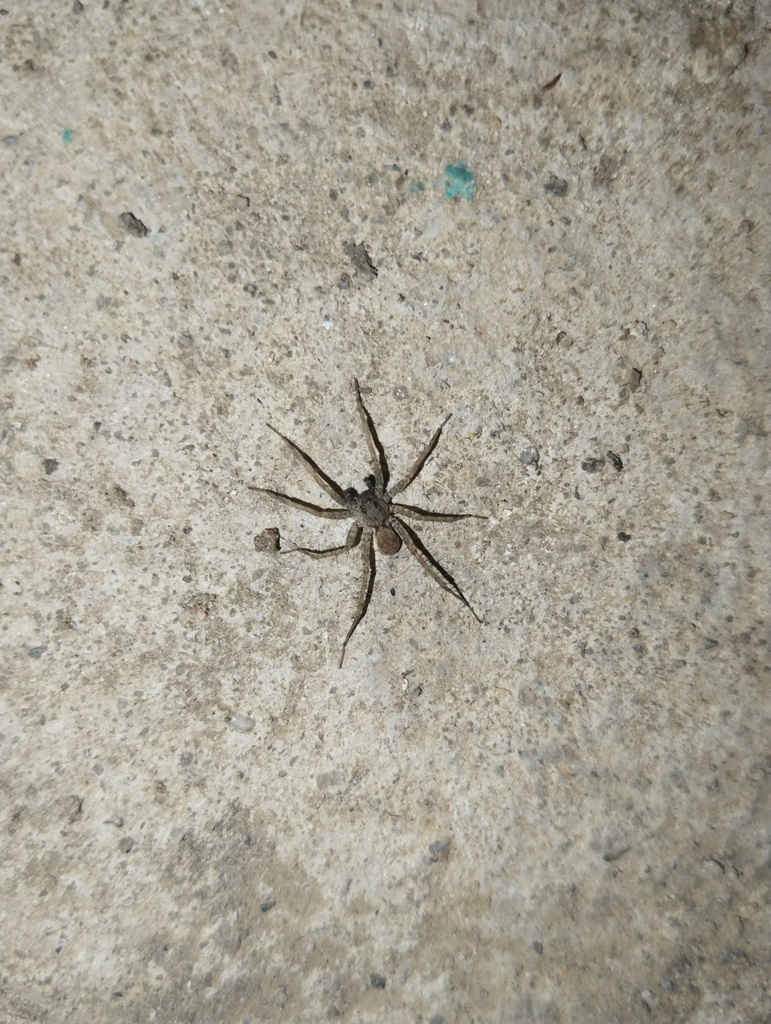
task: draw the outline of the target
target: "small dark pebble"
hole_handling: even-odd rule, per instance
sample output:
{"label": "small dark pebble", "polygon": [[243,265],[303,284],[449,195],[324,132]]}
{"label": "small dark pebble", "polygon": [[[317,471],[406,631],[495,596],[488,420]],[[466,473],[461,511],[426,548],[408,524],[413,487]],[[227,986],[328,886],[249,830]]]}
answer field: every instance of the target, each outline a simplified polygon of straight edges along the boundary
{"label": "small dark pebble", "polygon": [[539,955],[543,955],[544,949],[543,943],[535,939],[532,944],[534,951]]}
{"label": "small dark pebble", "polygon": [[147,226],[132,213],[127,211],[121,214],[118,219],[121,225],[126,232],[140,238],[145,237],[149,232]]}
{"label": "small dark pebble", "polygon": [[568,190],[568,182],[554,175],[552,175],[549,180],[544,186],[544,191],[559,197],[562,197],[566,195]]}
{"label": "small dark pebble", "polygon": [[434,1014],[428,1019],[428,1024],[444,1024],[445,1020],[444,1016],[441,1014]]}
{"label": "small dark pebble", "polygon": [[269,911],[276,906],[276,899],[270,899],[260,904],[260,910],[264,913]]}
{"label": "small dark pebble", "polygon": [[711,638],[705,637],[704,640],[705,645],[705,649],[710,649],[718,646],[718,641]]}
{"label": "small dark pebble", "polygon": [[432,842],[429,846],[429,852],[432,861],[436,862],[446,860],[449,854],[450,845],[449,841],[438,841],[440,840]]}
{"label": "small dark pebble", "polygon": [[539,451],[534,445],[530,445],[520,453],[520,460],[524,466],[537,466],[540,459]]}
{"label": "small dark pebble", "polygon": [[602,457],[597,458],[590,458],[581,463],[581,468],[588,473],[596,473],[602,470],[606,460]]}
{"label": "small dark pebble", "polygon": [[28,648],[28,656],[35,658],[39,658],[45,653],[47,649],[47,645],[43,645],[35,647]]}
{"label": "small dark pebble", "polygon": [[563,72],[560,72],[556,75],[549,81],[541,87],[541,91],[544,92],[550,91],[552,89],[557,85],[561,78]]}
{"label": "small dark pebble", "polygon": [[117,484],[113,484],[113,495],[120,503],[130,508],[135,508],[135,501],[129,495],[125,489]]}
{"label": "small dark pebble", "polygon": [[43,460],[43,464],[46,475],[50,475],[58,469],[59,465],[59,461],[53,458],[48,458]]}
{"label": "small dark pebble", "polygon": [[70,823],[74,823],[81,813],[83,808],[84,798],[73,794],[68,797],[63,803],[63,810]]}
{"label": "small dark pebble", "polygon": [[358,244],[350,242],[344,245],[345,251],[356,269],[373,278],[378,277],[378,270],[371,258],[363,242]]}
{"label": "small dark pebble", "polygon": [[370,975],[370,983],[372,988],[379,989],[384,989],[386,986],[386,978],[378,972],[372,972]]}
{"label": "small dark pebble", "polygon": [[719,962],[723,965],[732,967],[738,965],[745,965],[749,960],[747,953],[743,949],[735,948],[726,948],[719,958]]}
{"label": "small dark pebble", "polygon": [[631,847],[627,846],[615,851],[606,852],[603,856],[603,861],[610,863],[614,862],[622,857],[630,851]]}
{"label": "small dark pebble", "polygon": [[278,528],[269,528],[254,536],[254,547],[256,551],[269,553],[280,551],[280,532]]}
{"label": "small dark pebble", "polygon": [[134,842],[133,838],[129,837],[125,837],[119,841],[119,850],[123,853],[128,853],[132,850],[134,846]]}
{"label": "small dark pebble", "polygon": [[623,462],[621,458],[616,454],[609,450],[608,449],[607,456],[611,463],[614,469],[619,473],[623,468]]}
{"label": "small dark pebble", "polygon": [[641,369],[633,368],[630,374],[629,383],[629,387],[632,392],[636,392],[640,386],[643,375]]}
{"label": "small dark pebble", "polygon": [[618,531],[617,538],[621,541],[625,543],[632,539],[632,536],[622,531]]}

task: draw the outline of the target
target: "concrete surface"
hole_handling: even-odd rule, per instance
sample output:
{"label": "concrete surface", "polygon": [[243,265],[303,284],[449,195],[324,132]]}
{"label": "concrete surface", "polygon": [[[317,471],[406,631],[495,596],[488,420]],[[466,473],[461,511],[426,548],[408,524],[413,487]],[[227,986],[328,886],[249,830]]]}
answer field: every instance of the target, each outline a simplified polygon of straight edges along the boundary
{"label": "concrete surface", "polygon": [[[768,283],[768,8],[750,3],[606,5],[475,3],[44,3],[25,2],[2,10],[2,125],[3,487],[2,1018],[3,1022],[738,1022],[769,1022]],[[287,432],[347,487],[370,471],[350,387],[356,374],[397,474],[450,412],[441,447],[405,499],[490,517],[420,530],[486,620],[481,627],[404,553],[382,561],[370,612],[336,668],[359,588],[359,555],[321,562],[276,556],[262,531],[278,528],[284,545],[341,542],[346,528],[272,504],[247,487],[265,484],[317,502],[324,497],[266,425]]]}

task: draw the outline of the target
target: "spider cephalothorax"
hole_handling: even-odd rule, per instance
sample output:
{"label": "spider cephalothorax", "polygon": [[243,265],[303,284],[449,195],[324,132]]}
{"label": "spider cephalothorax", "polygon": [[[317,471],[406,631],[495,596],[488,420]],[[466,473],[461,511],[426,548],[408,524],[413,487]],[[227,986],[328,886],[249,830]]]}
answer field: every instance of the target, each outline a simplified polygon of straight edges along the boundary
{"label": "spider cephalothorax", "polygon": [[413,529],[404,521],[403,516],[421,521],[450,522],[468,518],[486,518],[471,514],[440,513],[393,501],[394,497],[407,488],[419,474],[436,447],[443,428],[451,417],[446,417],[407,474],[397,483],[389,488],[390,474],[387,460],[372,420],[363,402],[358,381],[354,379],[354,391],[369,451],[373,474],[365,478],[365,489],[359,493],[355,488],[343,489],[330,477],[297,445],[270,425],[270,429],[283,439],[306,470],[339,507],[327,508],[270,489],[257,487],[252,488],[297,509],[328,519],[353,519],[345,544],[327,549],[294,548],[285,553],[299,552],[317,558],[334,556],[350,550],[361,543],[364,573],[359,601],[352,624],[343,643],[340,661],[342,667],[347,644],[368,609],[376,574],[375,545],[383,555],[394,555],[405,545],[421,566],[442,588],[462,602],[480,623],[480,619],[452,577],[429,552]]}

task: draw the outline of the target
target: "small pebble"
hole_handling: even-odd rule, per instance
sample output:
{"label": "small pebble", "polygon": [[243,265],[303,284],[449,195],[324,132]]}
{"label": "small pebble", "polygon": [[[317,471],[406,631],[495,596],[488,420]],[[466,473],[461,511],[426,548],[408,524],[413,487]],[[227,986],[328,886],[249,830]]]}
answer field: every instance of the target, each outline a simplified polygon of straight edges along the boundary
{"label": "small pebble", "polygon": [[256,551],[265,553],[276,552],[280,550],[280,532],[278,528],[269,528],[254,536],[254,547]]}
{"label": "small pebble", "polygon": [[231,716],[227,719],[228,723],[233,729],[242,733],[250,732],[254,730],[256,723],[255,718],[244,716],[239,714]]}
{"label": "small pebble", "polygon": [[537,466],[540,459],[539,451],[534,445],[530,445],[520,453],[520,460],[524,466]]}

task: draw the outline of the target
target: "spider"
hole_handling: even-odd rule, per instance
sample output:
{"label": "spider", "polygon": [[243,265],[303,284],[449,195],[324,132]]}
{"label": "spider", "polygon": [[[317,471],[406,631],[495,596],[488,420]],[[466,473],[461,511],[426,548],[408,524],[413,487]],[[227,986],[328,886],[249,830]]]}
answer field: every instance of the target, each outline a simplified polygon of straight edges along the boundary
{"label": "spider", "polygon": [[284,441],[301,464],[339,507],[328,508],[267,488],[249,486],[254,490],[292,507],[326,519],[353,519],[344,545],[322,549],[298,547],[286,550],[286,554],[298,552],[314,558],[333,557],[351,550],[361,544],[363,575],[359,599],[351,626],[343,642],[339,666],[342,667],[347,645],[368,609],[376,575],[375,544],[382,555],[396,555],[403,543],[422,568],[439,586],[464,604],[481,625],[483,620],[476,613],[454,579],[428,550],[404,517],[420,521],[451,522],[469,518],[487,518],[479,515],[434,512],[392,500],[415,480],[436,448],[443,429],[451,417],[447,416],[404,477],[390,487],[390,473],[386,456],[372,419],[363,402],[358,380],[354,378],[353,387],[365,437],[367,442],[373,473],[364,478],[365,490],[359,491],[352,487],[344,489],[321,469],[298,445],[268,423],[269,428]]}

